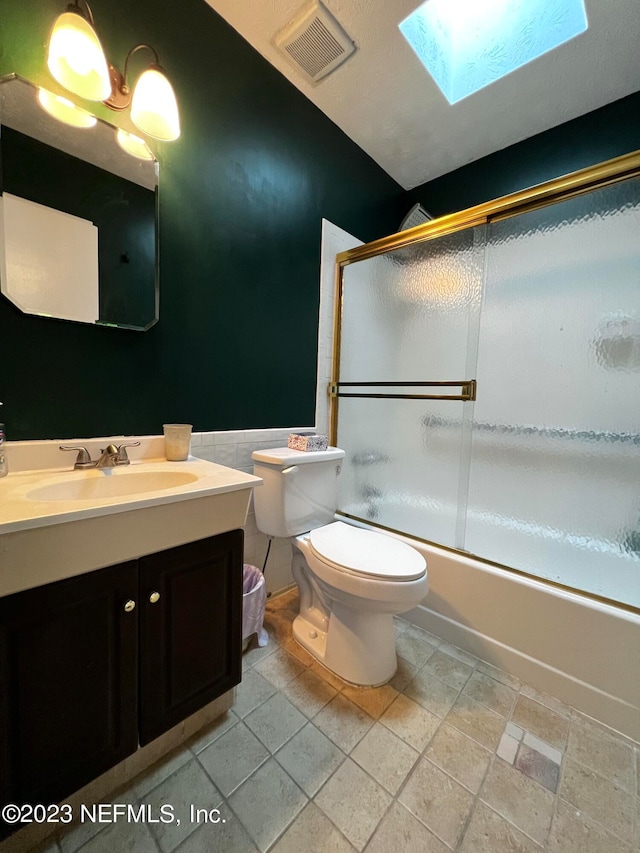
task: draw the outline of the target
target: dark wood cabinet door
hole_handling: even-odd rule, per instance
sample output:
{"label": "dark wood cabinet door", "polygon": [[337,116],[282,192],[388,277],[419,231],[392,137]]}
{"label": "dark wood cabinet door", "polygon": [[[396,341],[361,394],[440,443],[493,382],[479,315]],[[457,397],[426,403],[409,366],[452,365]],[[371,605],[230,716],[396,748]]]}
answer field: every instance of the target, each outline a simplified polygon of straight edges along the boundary
{"label": "dark wood cabinet door", "polygon": [[144,745],[240,682],[241,676],[242,574],[243,531],[235,530],[140,559],[140,744]]}
{"label": "dark wood cabinet door", "polygon": [[2,598],[0,598],[0,794],[3,802],[28,803],[56,803],[137,750],[137,716],[138,608],[125,612],[126,601],[138,601],[138,576],[136,560]]}

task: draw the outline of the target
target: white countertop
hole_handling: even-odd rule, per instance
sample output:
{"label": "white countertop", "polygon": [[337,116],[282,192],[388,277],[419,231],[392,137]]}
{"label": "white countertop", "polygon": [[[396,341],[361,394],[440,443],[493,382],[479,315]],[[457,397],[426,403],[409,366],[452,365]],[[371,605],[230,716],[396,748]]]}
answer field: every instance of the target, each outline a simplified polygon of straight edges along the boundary
{"label": "white countertop", "polygon": [[[84,471],[58,468],[10,472],[8,476],[0,479],[0,534],[47,526],[200,498],[255,487],[262,483],[261,479],[250,474],[190,456],[186,462],[168,462],[163,458],[145,459],[133,462],[128,466]],[[95,477],[120,477],[132,473],[160,472],[172,471],[189,473],[198,477],[194,481],[166,488],[110,497],[75,500],[39,500],[27,496],[40,488],[72,482],[78,478]]]}

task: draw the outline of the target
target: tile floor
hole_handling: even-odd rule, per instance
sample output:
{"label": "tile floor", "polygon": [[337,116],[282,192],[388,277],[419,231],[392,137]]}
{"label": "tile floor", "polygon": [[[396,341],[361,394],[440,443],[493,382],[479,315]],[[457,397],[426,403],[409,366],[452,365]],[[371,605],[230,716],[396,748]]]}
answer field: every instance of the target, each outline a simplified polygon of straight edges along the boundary
{"label": "tile floor", "polygon": [[[293,641],[290,627],[298,606],[294,591],[269,602],[265,622],[271,643],[245,652],[243,678],[233,710],[131,783],[112,802],[147,805],[157,818],[163,805],[171,805],[181,824],[118,822],[104,827],[87,824],[72,829],[44,849],[50,853],[113,853],[117,851],[178,853],[345,853],[356,850],[368,853],[445,853],[452,850],[462,853],[629,853],[640,850],[639,746],[617,736],[553,698],[540,694],[511,676],[398,619],[397,628],[398,672],[390,684],[376,689],[354,688],[327,672]],[[218,824],[190,820],[189,805],[221,817]]]}

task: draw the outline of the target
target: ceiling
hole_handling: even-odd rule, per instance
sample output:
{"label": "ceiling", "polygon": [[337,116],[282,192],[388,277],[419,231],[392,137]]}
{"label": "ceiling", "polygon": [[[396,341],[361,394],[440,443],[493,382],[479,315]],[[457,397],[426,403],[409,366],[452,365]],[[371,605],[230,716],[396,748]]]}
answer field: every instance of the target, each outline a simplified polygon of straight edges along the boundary
{"label": "ceiling", "polygon": [[344,64],[314,86],[295,69],[273,45],[274,36],[294,17],[304,0],[207,0],[208,4],[405,189],[409,189],[522,140],[640,90],[640,0],[585,0],[589,27],[585,33],[452,106],[446,100],[399,31],[398,24],[420,4],[420,0],[323,0],[358,48]]}

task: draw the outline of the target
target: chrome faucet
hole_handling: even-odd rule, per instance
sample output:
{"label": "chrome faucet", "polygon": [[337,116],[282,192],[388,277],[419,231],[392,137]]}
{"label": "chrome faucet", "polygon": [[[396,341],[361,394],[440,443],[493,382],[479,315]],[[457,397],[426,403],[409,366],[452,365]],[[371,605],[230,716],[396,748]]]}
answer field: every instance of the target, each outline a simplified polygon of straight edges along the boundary
{"label": "chrome faucet", "polygon": [[102,449],[100,457],[96,460],[92,460],[89,452],[83,445],[61,445],[60,449],[64,451],[77,451],[78,455],[73,469],[101,469],[115,467],[123,465],[129,465],[130,461],[127,454],[127,448],[132,447],[139,446],[140,442],[136,441],[134,442],[124,443],[119,446],[109,444],[106,448]]}

